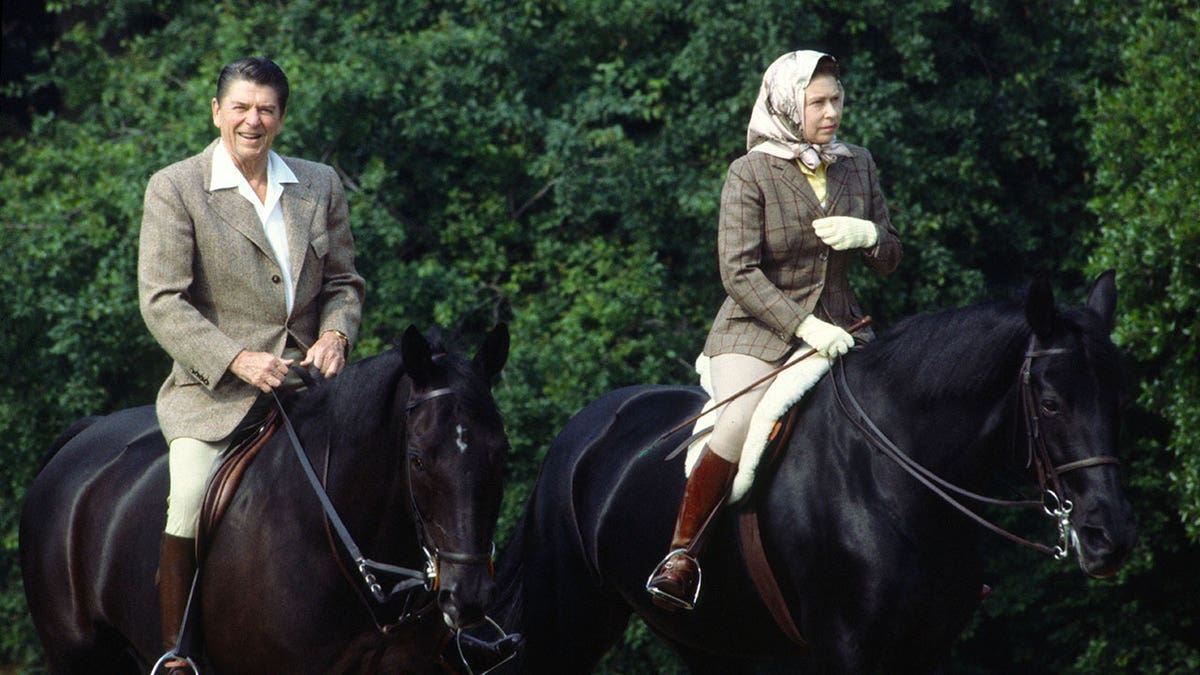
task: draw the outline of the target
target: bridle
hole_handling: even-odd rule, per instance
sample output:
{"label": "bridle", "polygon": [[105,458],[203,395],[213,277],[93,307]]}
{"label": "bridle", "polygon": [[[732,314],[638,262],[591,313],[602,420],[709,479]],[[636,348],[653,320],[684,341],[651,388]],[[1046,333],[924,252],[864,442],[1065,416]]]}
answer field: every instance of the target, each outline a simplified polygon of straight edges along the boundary
{"label": "bridle", "polygon": [[[366,558],[338,514],[310,461],[279,398],[273,390],[272,396],[293,449],[302,468],[322,507],[327,525],[337,537],[346,553],[351,557],[362,584],[369,596],[359,593],[378,630],[385,635],[424,616],[435,605],[431,599],[413,609],[414,592],[420,589],[427,594],[437,590],[439,585],[441,561],[462,565],[486,565],[489,576],[494,577],[495,542],[488,554],[468,553],[445,550],[427,543],[431,541],[425,519],[413,496],[411,470],[407,470],[408,489],[419,543],[426,558],[425,568],[420,570],[382,563]],[[406,414],[429,400],[455,393],[449,388],[438,388],[411,397],[406,405]],[[394,621],[383,620],[380,616],[382,606],[391,602],[404,595],[403,609]],[[460,660],[469,675],[474,672],[462,649],[463,629],[455,629],[455,639]],[[380,575],[390,575],[401,579],[386,593],[379,579]],[[484,616],[486,623],[505,640],[509,635],[490,617]],[[515,652],[505,659],[480,675],[485,675],[514,657]],[[329,457],[327,440],[327,462]]]}
{"label": "bridle", "polygon": [[[1042,500],[1016,501],[997,499],[980,495],[955,485],[938,476],[903,452],[876,426],[852,394],[845,373],[844,361],[839,357],[836,368],[831,369],[834,393],[842,412],[867,441],[946,502],[984,527],[1014,542],[1062,560],[1069,554],[1073,532],[1070,521],[1073,504],[1067,497],[1059,476],[1072,471],[1092,467],[1120,463],[1115,456],[1097,456],[1055,465],[1050,458],[1045,439],[1040,429],[1041,421],[1032,388],[1032,365],[1035,358],[1067,353],[1066,349],[1037,349],[1036,336],[1031,336],[1018,376],[1019,402],[1018,414],[1026,431],[1027,456],[1026,467],[1032,468],[1042,495]],[[1041,507],[1044,513],[1055,520],[1058,530],[1058,544],[1052,547],[1022,538],[981,517],[950,493],[983,503],[1009,507],[1034,508]]]}
{"label": "bridle", "polygon": [[[434,542],[429,532],[424,515],[417,502],[412,487],[412,473],[411,468],[408,472],[408,490],[413,515],[416,522],[418,539],[427,560],[425,571],[426,577],[426,591],[436,591],[440,584],[440,565],[442,561],[459,565],[486,565],[489,577],[495,578],[494,560],[496,549],[494,540],[488,553],[467,553],[443,549]],[[447,387],[430,390],[411,398],[406,405],[406,413],[410,414],[419,405],[435,398],[454,394],[453,390]]]}
{"label": "bridle", "polygon": [[[277,395],[271,392],[295,454],[320,503],[328,524],[353,563],[363,587],[375,604],[367,603],[379,631],[386,634],[424,614],[424,608],[410,611],[413,592],[419,589],[429,592],[438,590],[441,561],[462,565],[487,565],[489,576],[494,576],[494,541],[490,553],[466,553],[441,549],[431,541],[425,519],[412,496],[412,471],[408,471],[408,485],[418,540],[426,557],[425,568],[420,570],[375,561],[365,557],[332,503],[322,482],[318,477]],[[394,601],[405,595],[404,612],[393,622],[381,622],[376,613],[380,606]],[[406,413],[431,399],[455,393],[451,388],[439,388],[411,397],[406,406]],[[379,578],[385,575],[401,578],[390,590],[385,590]]]}

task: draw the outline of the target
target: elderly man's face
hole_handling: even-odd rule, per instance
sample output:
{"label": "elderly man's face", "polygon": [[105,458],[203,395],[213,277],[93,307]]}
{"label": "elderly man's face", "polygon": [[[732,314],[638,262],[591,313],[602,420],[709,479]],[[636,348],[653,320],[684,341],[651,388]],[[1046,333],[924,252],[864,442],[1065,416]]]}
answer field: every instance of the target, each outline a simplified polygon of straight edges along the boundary
{"label": "elderly man's face", "polygon": [[230,84],[222,100],[212,99],[213,122],[220,130],[223,145],[243,172],[265,170],[269,150],[282,125],[284,112],[280,107],[276,90],[270,86],[257,84],[248,80],[236,80]]}

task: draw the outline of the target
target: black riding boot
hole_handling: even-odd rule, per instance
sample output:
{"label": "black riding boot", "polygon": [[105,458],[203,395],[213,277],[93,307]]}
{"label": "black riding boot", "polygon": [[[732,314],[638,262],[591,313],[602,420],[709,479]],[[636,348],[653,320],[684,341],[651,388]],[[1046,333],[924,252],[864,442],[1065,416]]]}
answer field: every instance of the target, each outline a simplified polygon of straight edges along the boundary
{"label": "black riding boot", "polygon": [[646,588],[656,605],[668,610],[693,609],[699,593],[700,568],[695,556],[699,553],[700,536],[704,527],[722,503],[736,473],[737,463],[727,461],[706,447],[689,477],[675,525],[670,552],[658,566],[647,581]]}

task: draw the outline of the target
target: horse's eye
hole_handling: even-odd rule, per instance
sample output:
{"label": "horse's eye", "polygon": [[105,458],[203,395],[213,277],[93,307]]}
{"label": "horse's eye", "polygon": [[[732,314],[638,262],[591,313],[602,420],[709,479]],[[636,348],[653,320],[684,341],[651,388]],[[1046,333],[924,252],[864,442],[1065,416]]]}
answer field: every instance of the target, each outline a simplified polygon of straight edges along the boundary
{"label": "horse's eye", "polygon": [[1058,402],[1052,399],[1043,399],[1041,402],[1042,409],[1045,413],[1053,415],[1058,413],[1060,409]]}
{"label": "horse's eye", "polygon": [[424,471],[425,467],[424,463],[420,456],[413,453],[410,457],[410,464],[412,468],[417,471]]}

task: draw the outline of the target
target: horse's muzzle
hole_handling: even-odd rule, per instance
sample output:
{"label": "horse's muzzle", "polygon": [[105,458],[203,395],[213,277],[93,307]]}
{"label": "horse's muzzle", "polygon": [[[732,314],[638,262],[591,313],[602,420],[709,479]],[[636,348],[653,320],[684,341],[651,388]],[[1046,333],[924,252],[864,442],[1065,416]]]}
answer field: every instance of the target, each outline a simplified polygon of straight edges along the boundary
{"label": "horse's muzzle", "polygon": [[442,611],[445,623],[452,629],[468,629],[482,624],[485,620],[487,608],[490,604],[495,591],[495,582],[486,575],[468,575],[464,578],[451,577],[442,579],[437,595],[438,606]]}
{"label": "horse's muzzle", "polygon": [[1102,579],[1115,576],[1131,552],[1136,541],[1136,526],[1130,504],[1122,499],[1121,505],[1107,509],[1097,506],[1088,510],[1074,529],[1073,547],[1082,570],[1092,578]]}

